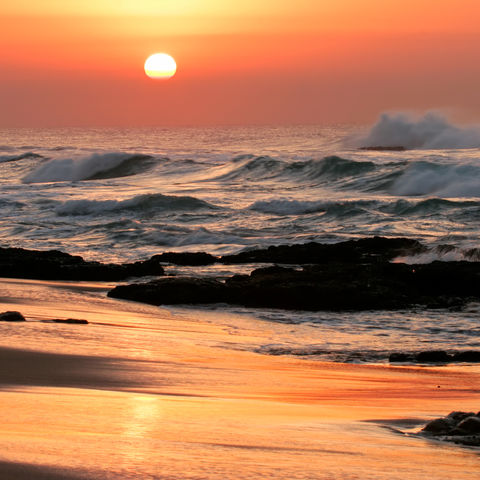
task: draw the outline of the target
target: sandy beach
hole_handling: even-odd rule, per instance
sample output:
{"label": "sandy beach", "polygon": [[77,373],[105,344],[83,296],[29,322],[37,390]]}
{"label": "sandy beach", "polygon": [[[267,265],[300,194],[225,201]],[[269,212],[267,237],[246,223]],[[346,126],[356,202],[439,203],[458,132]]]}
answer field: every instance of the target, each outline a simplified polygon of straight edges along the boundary
{"label": "sandy beach", "polygon": [[[279,478],[283,479],[424,478],[434,467],[443,479],[471,478],[478,470],[478,450],[429,440],[412,434],[428,420],[454,410],[477,411],[480,397],[480,369],[472,366],[429,367],[326,363],[295,358],[263,355],[235,347],[269,335],[267,324],[264,329],[244,318],[227,319],[221,312],[178,310],[174,311],[103,298],[102,285],[3,279],[3,288],[10,301],[0,304],[0,310],[22,310],[28,321],[21,324],[4,324],[0,352],[1,415],[0,470],[3,478],[158,479]],[[90,325],[64,325],[48,323],[48,310],[53,318],[80,317],[87,319]],[[237,324],[235,331],[225,325]]]}

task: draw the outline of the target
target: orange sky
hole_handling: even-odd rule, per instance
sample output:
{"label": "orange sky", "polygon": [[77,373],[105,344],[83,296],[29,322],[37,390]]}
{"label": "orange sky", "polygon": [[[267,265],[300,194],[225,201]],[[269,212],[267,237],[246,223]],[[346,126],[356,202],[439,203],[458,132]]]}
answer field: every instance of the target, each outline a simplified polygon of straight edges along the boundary
{"label": "orange sky", "polygon": [[[0,7],[0,126],[98,126],[261,124],[371,122],[381,110],[419,110],[445,108],[471,120],[480,118],[480,0],[294,0],[39,0],[16,0]],[[145,58],[153,52],[167,52],[177,60],[178,74],[168,81],[157,82],[146,77],[142,69]]]}

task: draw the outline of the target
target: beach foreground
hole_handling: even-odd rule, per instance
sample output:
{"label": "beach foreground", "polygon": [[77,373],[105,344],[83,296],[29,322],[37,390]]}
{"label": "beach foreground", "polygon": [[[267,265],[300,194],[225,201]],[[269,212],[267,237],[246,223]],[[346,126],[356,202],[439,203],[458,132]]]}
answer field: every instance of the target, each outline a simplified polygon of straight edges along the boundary
{"label": "beach foreground", "polygon": [[[478,472],[480,450],[437,442],[413,435],[426,421],[454,410],[478,411],[480,402],[480,368],[471,366],[426,367],[328,363],[254,353],[249,347],[272,336],[272,325],[227,313],[192,310],[168,310],[105,298],[106,284],[3,280],[0,310],[20,310],[28,322],[1,325],[0,374],[1,395],[0,477],[20,479],[227,479],[258,478],[293,479],[419,479],[435,473],[441,479],[467,479]],[[89,325],[64,325],[49,323],[49,318],[85,318]]]}

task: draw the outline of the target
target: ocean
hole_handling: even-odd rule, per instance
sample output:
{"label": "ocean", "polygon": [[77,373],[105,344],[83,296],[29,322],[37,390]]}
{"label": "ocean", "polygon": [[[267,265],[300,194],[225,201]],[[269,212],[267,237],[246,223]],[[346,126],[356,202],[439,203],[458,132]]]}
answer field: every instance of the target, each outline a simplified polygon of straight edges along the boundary
{"label": "ocean", "polygon": [[[1,129],[0,134],[0,245],[35,249],[57,249],[89,259],[119,262],[143,259],[167,251],[202,251],[218,255],[274,245],[319,242],[331,243],[376,235],[415,238],[437,250],[415,258],[398,259],[410,263],[437,260],[470,260],[479,244],[480,194],[480,129],[453,125],[436,113],[417,118],[399,114],[384,114],[372,128],[349,125],[276,127],[256,126],[242,127],[97,129],[93,128],[33,129]],[[471,304],[462,311],[414,310],[395,312],[359,312],[354,314],[248,309],[215,305],[195,309],[213,312],[223,310],[270,324],[274,332],[270,338],[234,347],[274,355],[287,355],[345,362],[386,362],[391,351],[437,349],[462,350],[480,348],[479,306]],[[224,276],[253,270],[255,266],[220,266],[195,268],[167,267],[168,274]],[[388,147],[392,149],[364,149],[360,147]],[[182,312],[181,306],[171,311]]]}

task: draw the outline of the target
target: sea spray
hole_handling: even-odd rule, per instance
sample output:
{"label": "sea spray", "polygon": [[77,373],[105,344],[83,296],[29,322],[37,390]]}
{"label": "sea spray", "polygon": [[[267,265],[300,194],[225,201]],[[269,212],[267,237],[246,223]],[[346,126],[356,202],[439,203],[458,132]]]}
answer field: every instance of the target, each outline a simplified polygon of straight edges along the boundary
{"label": "sea spray", "polygon": [[365,147],[403,147],[409,149],[447,149],[470,148],[480,148],[480,126],[460,127],[453,125],[444,117],[437,113],[430,112],[421,117],[417,117],[404,113],[383,113],[365,138],[361,139],[360,146]]}

